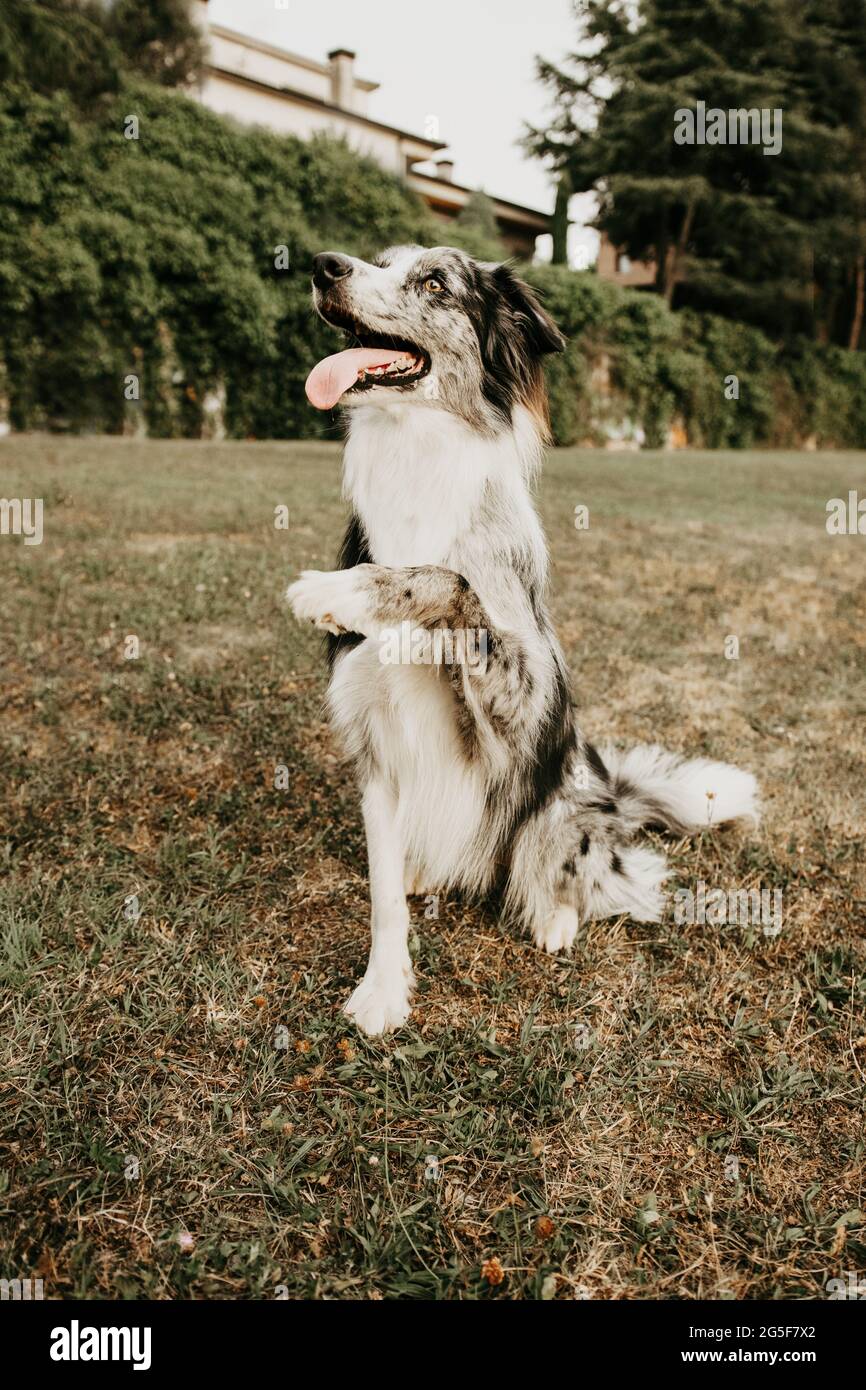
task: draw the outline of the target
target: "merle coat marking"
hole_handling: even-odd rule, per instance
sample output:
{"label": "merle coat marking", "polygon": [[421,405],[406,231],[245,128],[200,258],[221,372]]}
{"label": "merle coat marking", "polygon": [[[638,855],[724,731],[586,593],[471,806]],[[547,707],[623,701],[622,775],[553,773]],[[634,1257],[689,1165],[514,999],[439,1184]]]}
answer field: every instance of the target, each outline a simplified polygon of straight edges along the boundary
{"label": "merle coat marking", "polygon": [[[407,945],[409,918],[405,892],[458,888],[476,895],[501,886],[506,909],[549,952],[570,949],[581,921],[620,914],[657,921],[664,905],[665,858],[635,838],[650,822],[679,834],[739,816],[756,816],[752,775],[722,763],[683,759],[654,747],[597,751],[583,736],[576,721],[565,663],[546,609],[547,552],[530,492],[548,430],[541,360],[565,341],[530,289],[508,267],[480,264],[454,248],[400,247],[386,252],[373,264],[327,252],[315,260],[314,299],[321,316],[349,333],[356,346],[314,368],[307,388],[318,404],[338,389],[348,422],[343,481],[352,512],[336,572],[305,572],[287,591],[296,615],[329,632],[329,713],[357,768],[368,844],[372,911],[372,947],[367,971],[345,1009],[371,1035],[401,1026],[409,1016],[413,978]],[[436,634],[484,632],[487,657],[482,665],[436,660]],[[382,659],[384,639],[401,628],[412,634],[415,659],[390,665]]]}

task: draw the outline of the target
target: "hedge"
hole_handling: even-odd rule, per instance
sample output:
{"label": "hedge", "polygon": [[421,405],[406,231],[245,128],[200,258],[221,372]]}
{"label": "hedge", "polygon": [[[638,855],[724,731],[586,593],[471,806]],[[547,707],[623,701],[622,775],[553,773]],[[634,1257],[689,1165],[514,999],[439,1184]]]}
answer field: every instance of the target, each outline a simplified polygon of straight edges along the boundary
{"label": "hedge", "polygon": [[[311,363],[334,348],[334,335],[310,312],[309,265],[313,253],[330,245],[363,256],[394,242],[455,243],[486,258],[498,253],[481,216],[444,227],[402,182],[333,139],[300,140],[234,124],[177,92],[135,81],[84,121],[63,93],[47,98],[8,83],[0,93],[0,387],[13,429],[128,432],[197,437],[209,429],[208,403],[217,402],[232,437],[333,437],[334,419],[308,408],[302,388]],[[866,445],[866,355],[799,340],[776,345],[757,331],[717,317],[672,311],[655,295],[620,289],[590,273],[539,265],[523,268],[569,339],[566,351],[548,362],[554,436],[559,444],[639,437],[648,446],[664,445],[673,432],[698,446]],[[738,399],[726,399],[725,379],[738,380]],[[137,117],[138,139],[125,138],[129,115]]]}

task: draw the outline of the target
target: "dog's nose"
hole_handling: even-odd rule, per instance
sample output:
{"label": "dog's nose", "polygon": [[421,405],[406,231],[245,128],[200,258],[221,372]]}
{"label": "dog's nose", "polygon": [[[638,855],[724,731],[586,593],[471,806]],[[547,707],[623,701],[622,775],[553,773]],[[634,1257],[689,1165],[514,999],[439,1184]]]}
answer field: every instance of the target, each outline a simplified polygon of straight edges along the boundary
{"label": "dog's nose", "polygon": [[351,259],[339,253],[327,252],[316,255],[313,259],[313,282],[317,289],[324,290],[329,289],[335,282],[346,277],[351,274],[353,267]]}

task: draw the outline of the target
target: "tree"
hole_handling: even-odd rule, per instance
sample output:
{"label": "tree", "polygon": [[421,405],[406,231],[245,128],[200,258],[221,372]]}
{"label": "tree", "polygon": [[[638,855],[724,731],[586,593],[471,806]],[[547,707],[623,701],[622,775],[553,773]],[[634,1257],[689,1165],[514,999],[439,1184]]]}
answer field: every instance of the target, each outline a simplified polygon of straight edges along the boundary
{"label": "tree", "polygon": [[106,30],[103,7],[94,0],[4,0],[0,10],[0,83],[24,83],[34,91],[49,96],[65,90],[81,108],[89,107],[104,94],[116,92],[119,85],[121,64],[120,53]]}
{"label": "tree", "polygon": [[[631,256],[656,264],[655,289],[670,303],[686,303],[747,319],[778,331],[807,330],[817,335],[838,333],[829,289],[855,265],[856,163],[863,158],[855,136],[865,68],[856,50],[858,25],[862,45],[864,0],[664,0],[578,0],[574,9],[582,30],[577,51],[560,67],[540,60],[539,77],[553,92],[556,112],[548,127],[527,132],[527,147],[570,178],[575,192],[594,190],[600,206],[596,224]],[[765,154],[763,143],[676,143],[676,112],[696,109],[700,100],[710,109],[781,112],[783,139],[779,154]],[[835,83],[833,98],[827,101],[827,85]]]}
{"label": "tree", "polygon": [[19,82],[46,96],[65,90],[81,110],[118,91],[123,70],[133,69],[164,86],[190,85],[199,76],[205,59],[205,43],[185,0],[117,0],[114,4],[91,0],[4,0],[0,10],[0,82]]}
{"label": "tree", "polygon": [[829,335],[856,350],[862,337],[866,291],[866,0],[813,0],[809,13],[814,15],[812,28],[816,38],[809,58],[810,96],[813,106],[825,113],[825,120],[836,131],[845,152],[844,182],[840,192],[846,210],[835,247],[836,255],[825,271],[825,319]]}
{"label": "tree", "polygon": [[149,79],[168,86],[189,85],[195,81],[202,71],[206,54],[206,45],[199,29],[191,15],[188,0],[149,0],[143,5],[140,0],[116,0],[108,12],[106,27],[115,40],[127,63]]}
{"label": "tree", "polygon": [[568,264],[568,251],[569,205],[572,191],[570,174],[567,169],[562,169],[558,176],[555,203],[552,219],[552,263],[563,265]]}

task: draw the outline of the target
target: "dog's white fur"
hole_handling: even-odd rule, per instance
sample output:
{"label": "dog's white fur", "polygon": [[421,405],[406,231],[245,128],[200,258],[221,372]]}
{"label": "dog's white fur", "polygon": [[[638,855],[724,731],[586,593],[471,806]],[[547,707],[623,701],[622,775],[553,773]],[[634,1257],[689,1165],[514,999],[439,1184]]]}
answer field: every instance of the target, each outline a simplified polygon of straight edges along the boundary
{"label": "dog's white fur", "polygon": [[[363,815],[369,854],[372,942],[367,971],[345,1007],[362,1031],[373,1035],[402,1026],[409,1016],[413,983],[406,885],[427,893],[456,887],[484,893],[495,880],[503,819],[497,819],[495,788],[502,786],[503,812],[517,797],[514,768],[528,758],[549,711],[560,658],[556,641],[528,599],[525,572],[543,587],[547,571],[546,546],[529,490],[543,446],[538,419],[517,401],[506,424],[489,432],[429,395],[376,387],[352,403],[344,463],[344,490],[368,540],[369,561],[329,573],[307,572],[287,591],[295,614],[332,633],[354,633],[365,639],[337,656],[328,695],[331,718],[361,773]],[[664,857],[630,838],[645,820],[657,818],[681,830],[756,814],[754,778],[739,769],[702,759],[689,762],[656,748],[604,751],[608,782],[588,767],[579,733],[573,760],[564,765],[561,788],[530,814],[516,818],[508,839],[506,905],[529,927],[539,947],[554,952],[571,948],[581,919],[627,913],[638,920],[657,920],[663,909]],[[395,618],[389,576],[408,572],[466,580],[497,637],[497,651],[519,651],[531,676],[510,716],[515,728],[482,701],[483,685],[464,675],[459,700],[475,721],[478,755],[467,757],[455,714],[455,690],[439,666],[381,664],[379,639]],[[390,315],[414,258],[403,252],[376,277],[367,267],[353,288],[352,308],[377,328],[386,306]],[[604,815],[609,788],[617,788],[617,813]],[[517,548],[519,563],[499,558]],[[453,334],[465,352],[465,331]],[[438,359],[447,364],[447,337]],[[431,377],[439,367],[433,351]]]}
{"label": "dog's white fur", "polygon": [[[367,972],[345,1008],[364,1032],[374,1035],[401,1026],[409,1016],[413,979],[407,944],[410,920],[404,893],[406,877],[426,892],[485,877],[490,867],[470,862],[484,809],[485,782],[479,770],[467,767],[458,745],[450,690],[438,671],[422,665],[382,665],[378,641],[383,627],[365,608],[351,570],[305,576],[289,589],[295,614],[330,630],[362,633],[368,640],[339,659],[327,697],[332,724],[353,754],[359,730],[371,731],[381,775],[367,785],[362,801],[369,860],[372,944]],[[542,533],[528,493],[527,480],[538,464],[538,435],[529,418],[518,418],[514,433],[504,439],[484,440],[459,419],[430,410],[419,414],[408,401],[387,400],[381,404],[355,407],[344,457],[344,490],[366,529],[375,563],[394,568],[430,564],[478,577],[468,557],[472,521],[485,488],[493,487],[500,499],[503,529],[512,524],[531,540],[543,565],[546,553]],[[488,612],[501,629],[522,621],[504,594],[477,589]]]}

